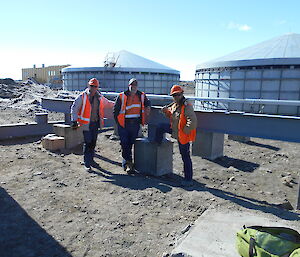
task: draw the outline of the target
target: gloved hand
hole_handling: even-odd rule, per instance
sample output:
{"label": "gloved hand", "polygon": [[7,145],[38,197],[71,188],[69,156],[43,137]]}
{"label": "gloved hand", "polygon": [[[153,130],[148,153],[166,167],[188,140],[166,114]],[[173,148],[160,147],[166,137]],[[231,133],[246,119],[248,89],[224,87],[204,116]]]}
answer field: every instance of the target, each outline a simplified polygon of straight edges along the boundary
{"label": "gloved hand", "polygon": [[168,109],[168,107],[167,106],[163,106],[161,109],[162,114],[163,113],[166,113]]}
{"label": "gloved hand", "polygon": [[72,121],[71,126],[72,129],[76,129],[80,126],[78,126],[78,122],[76,121]]}

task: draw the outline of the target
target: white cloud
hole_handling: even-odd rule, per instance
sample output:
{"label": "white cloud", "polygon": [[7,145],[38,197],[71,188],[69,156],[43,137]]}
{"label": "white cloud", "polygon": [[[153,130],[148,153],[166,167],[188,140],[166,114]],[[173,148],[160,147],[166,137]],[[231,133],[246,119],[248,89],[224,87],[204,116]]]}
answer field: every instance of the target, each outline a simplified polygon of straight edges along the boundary
{"label": "white cloud", "polygon": [[235,29],[241,31],[248,31],[252,29],[252,27],[246,24],[239,24],[231,21],[231,22],[228,23],[227,28],[228,29]]}

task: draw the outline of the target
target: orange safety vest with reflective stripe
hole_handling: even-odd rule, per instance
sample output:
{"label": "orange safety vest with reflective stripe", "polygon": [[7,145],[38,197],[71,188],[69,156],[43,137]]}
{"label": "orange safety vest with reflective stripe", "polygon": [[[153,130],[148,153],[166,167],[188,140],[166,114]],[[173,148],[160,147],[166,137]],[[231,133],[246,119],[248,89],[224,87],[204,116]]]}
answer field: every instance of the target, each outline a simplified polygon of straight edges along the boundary
{"label": "orange safety vest with reflective stripe", "polygon": [[[187,120],[184,114],[185,110],[185,104],[183,104],[181,108],[181,109],[178,126],[178,141],[182,144],[187,144],[188,142],[195,141],[196,135],[196,129],[191,130],[189,134],[184,133],[183,129],[186,126]],[[172,113],[168,108],[165,113],[167,116],[168,118],[169,116],[171,127],[172,125]]]}
{"label": "orange safety vest with reflective stripe", "polygon": [[[89,124],[90,120],[91,112],[91,105],[86,92],[83,92],[82,95],[82,105],[78,113],[78,117],[77,121],[81,124],[83,125],[85,124]],[[101,124],[101,127],[103,127],[104,123],[104,104],[102,100],[102,96],[103,98],[102,94],[99,98],[99,116]]]}
{"label": "orange safety vest with reflective stripe", "polygon": [[189,134],[184,133],[183,128],[186,126],[187,120],[184,114],[185,109],[185,105],[183,103],[181,110],[178,126],[178,139],[181,144],[186,144],[192,141],[192,142],[195,141],[196,135],[196,129],[191,130]]}
{"label": "orange safety vest with reflective stripe", "polygon": [[133,102],[130,106],[126,106],[128,97],[127,96],[124,92],[123,92],[119,94],[119,98],[121,102],[121,108],[119,113],[117,117],[118,123],[121,125],[119,126],[125,127],[125,118],[137,118],[141,116],[141,121],[143,126],[145,123],[145,112],[144,114],[145,108],[144,103],[145,97],[145,93],[143,92],[141,92],[141,98],[139,102]]}

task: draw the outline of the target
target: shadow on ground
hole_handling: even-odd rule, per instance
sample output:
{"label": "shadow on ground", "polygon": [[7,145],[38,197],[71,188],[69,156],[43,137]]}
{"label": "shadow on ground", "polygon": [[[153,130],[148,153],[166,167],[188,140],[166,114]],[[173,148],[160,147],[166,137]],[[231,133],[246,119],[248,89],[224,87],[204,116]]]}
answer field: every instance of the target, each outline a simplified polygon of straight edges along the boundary
{"label": "shadow on ground", "polygon": [[27,256],[54,256],[67,257],[73,256],[51,236],[33,220],[19,204],[0,186],[0,257]]}
{"label": "shadow on ground", "polygon": [[231,166],[241,171],[248,172],[252,172],[260,166],[259,164],[243,160],[230,157],[226,156],[222,156],[224,157],[220,157],[212,161],[213,162],[222,166],[228,168]]}
{"label": "shadow on ground", "polygon": [[[99,166],[99,167],[92,169],[91,173],[101,176],[105,179],[107,179],[102,182],[111,183],[122,187],[129,188],[135,190],[143,190],[147,188],[156,188],[162,192],[166,193],[177,187],[182,187],[180,184],[182,177],[178,175],[174,174],[170,174],[160,177],[156,177],[143,174],[137,173],[133,175],[121,174],[114,174],[111,172],[104,169]],[[257,210],[265,213],[269,213],[279,217],[280,218],[286,220],[300,220],[300,215],[297,213],[283,209],[279,205],[270,203],[247,197],[241,196],[240,195],[218,189],[208,187],[204,184],[196,181],[195,180],[193,186],[189,187],[182,188],[187,191],[191,191],[208,192],[215,196],[232,202],[245,208],[250,209]],[[113,161],[101,156],[97,157],[101,159],[119,166],[121,165],[120,163]],[[254,167],[258,167],[259,166],[253,163]],[[242,162],[243,164],[249,162]]]}
{"label": "shadow on ground", "polygon": [[0,141],[0,145],[6,146],[11,145],[19,145],[28,144],[32,143],[37,142],[40,140],[41,140],[42,136],[30,136],[26,137],[16,138],[2,140]]}
{"label": "shadow on ground", "polygon": [[242,142],[245,144],[258,147],[266,148],[271,150],[278,151],[281,149],[277,147],[271,145],[258,143],[253,141],[249,141],[247,142]]}

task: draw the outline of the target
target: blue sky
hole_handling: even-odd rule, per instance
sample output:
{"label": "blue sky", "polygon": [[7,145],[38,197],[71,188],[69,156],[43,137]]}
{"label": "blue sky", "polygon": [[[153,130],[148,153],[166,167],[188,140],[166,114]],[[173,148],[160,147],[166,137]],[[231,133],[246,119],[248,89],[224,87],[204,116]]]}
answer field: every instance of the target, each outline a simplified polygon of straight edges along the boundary
{"label": "blue sky", "polygon": [[224,1],[218,0],[213,1],[191,0],[159,0],[146,1],[128,0],[84,0],[59,0],[45,1],[29,0],[14,0],[8,1],[0,0],[1,11],[0,20],[0,78],[10,77],[14,79],[21,79],[21,69],[31,67],[35,64],[39,67],[43,64],[47,66],[52,65],[70,64],[76,66],[103,66],[104,57],[107,53],[121,50],[126,50],[180,71],[182,80],[193,80],[196,65],[222,56],[241,49],[287,33],[300,33],[300,21],[299,16],[300,2],[295,0],[259,0],[246,1],[228,0]]}

